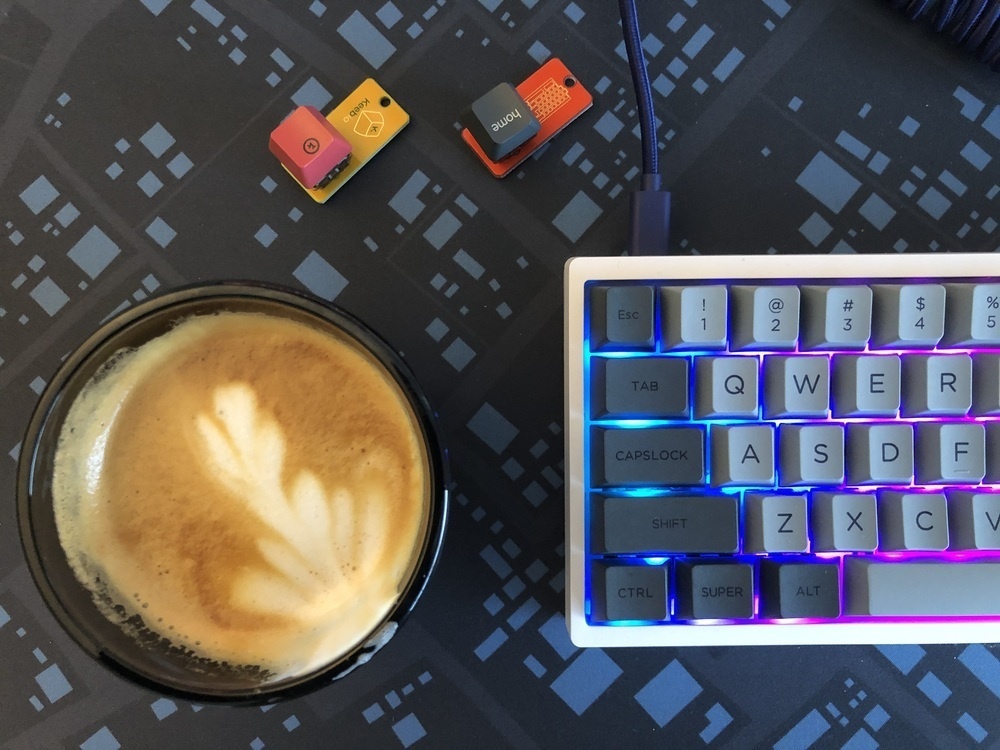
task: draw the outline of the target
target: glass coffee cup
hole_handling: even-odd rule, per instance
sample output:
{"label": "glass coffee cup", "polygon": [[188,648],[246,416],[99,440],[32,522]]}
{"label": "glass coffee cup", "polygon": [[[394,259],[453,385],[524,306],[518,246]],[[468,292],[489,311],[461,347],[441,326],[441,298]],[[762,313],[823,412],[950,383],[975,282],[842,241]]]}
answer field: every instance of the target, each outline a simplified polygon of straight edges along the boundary
{"label": "glass coffee cup", "polygon": [[59,623],[86,652],[117,672],[150,688],[198,701],[261,702],[298,695],[346,675],[384,646],[419,599],[440,554],[448,508],[447,467],[431,410],[411,372],[390,347],[350,314],[289,290],[260,284],[223,283],[184,289],[150,299],[108,321],[68,357],[43,393],[28,428],[18,466],[17,506],[22,545],[38,589]]}

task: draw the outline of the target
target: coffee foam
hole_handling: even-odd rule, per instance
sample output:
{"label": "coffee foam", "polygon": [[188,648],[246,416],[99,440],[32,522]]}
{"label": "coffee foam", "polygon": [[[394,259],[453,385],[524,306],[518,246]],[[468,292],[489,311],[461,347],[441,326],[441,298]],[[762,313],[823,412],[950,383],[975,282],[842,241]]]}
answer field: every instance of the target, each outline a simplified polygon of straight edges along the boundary
{"label": "coffee foam", "polygon": [[53,495],[60,540],[76,575],[112,620],[117,606],[169,641],[215,661],[258,666],[277,677],[305,674],[334,660],[363,640],[385,618],[413,573],[428,525],[429,482],[428,461],[415,417],[395,382],[368,354],[348,342],[289,319],[247,313],[192,317],[138,349],[119,353],[75,399],[62,428],[55,461]]}

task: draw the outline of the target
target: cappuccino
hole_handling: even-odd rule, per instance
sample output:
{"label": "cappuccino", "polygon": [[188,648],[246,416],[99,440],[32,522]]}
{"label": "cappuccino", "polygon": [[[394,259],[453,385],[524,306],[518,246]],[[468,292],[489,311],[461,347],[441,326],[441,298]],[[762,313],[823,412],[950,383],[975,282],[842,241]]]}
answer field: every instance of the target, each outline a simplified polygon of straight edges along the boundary
{"label": "cappuccino", "polygon": [[141,347],[117,353],[77,395],[61,428],[55,459],[52,494],[60,542],[77,579],[90,590],[106,617],[117,622],[136,620],[169,644],[219,663],[259,668],[274,679],[304,675],[331,663],[365,640],[387,616],[410,581],[425,547],[431,500],[429,460],[418,418],[392,375],[366,349],[332,327],[248,311],[192,316]]}

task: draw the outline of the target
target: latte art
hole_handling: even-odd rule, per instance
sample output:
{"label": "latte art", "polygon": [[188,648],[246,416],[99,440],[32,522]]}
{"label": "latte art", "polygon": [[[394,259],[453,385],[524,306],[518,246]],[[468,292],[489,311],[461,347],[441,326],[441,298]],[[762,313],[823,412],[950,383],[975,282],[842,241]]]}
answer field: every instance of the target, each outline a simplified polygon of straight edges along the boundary
{"label": "latte art", "polygon": [[89,587],[111,620],[120,606],[162,637],[209,659],[260,667],[278,677],[304,674],[336,659],[366,638],[387,615],[410,578],[419,557],[428,521],[428,463],[414,414],[394,381],[372,357],[350,342],[291,320],[248,313],[228,313],[192,318],[135,351],[122,354],[77,397],[62,430],[55,462],[54,500],[60,540],[78,579]]}

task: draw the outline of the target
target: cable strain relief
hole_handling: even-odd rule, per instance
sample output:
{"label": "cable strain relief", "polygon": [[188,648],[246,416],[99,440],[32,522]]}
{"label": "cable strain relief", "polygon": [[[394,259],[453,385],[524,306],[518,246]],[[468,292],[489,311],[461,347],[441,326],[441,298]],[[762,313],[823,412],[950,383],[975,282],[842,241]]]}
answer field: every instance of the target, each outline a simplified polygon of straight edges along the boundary
{"label": "cable strain relief", "polygon": [[671,193],[659,189],[660,179],[658,175],[643,175],[642,182],[643,189],[632,193],[630,199],[630,213],[628,251],[630,255],[667,255],[668,251],[671,198]]}

